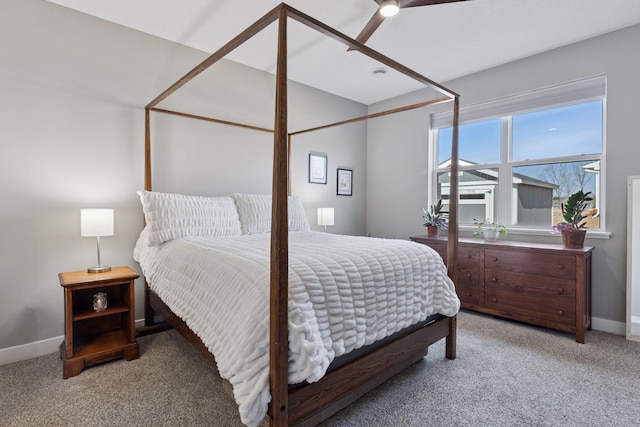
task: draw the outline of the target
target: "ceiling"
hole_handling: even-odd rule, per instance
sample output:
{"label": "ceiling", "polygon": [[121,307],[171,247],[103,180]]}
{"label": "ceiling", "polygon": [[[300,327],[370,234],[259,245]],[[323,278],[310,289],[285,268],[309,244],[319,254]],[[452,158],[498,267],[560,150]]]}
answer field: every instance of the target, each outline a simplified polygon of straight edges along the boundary
{"label": "ceiling", "polygon": [[[535,54],[640,23],[640,0],[473,0],[454,3],[404,9],[396,16],[386,19],[365,45],[437,82],[444,82]],[[276,0],[107,0],[97,1],[75,0],[47,0],[79,11],[206,52],[211,54],[281,2]],[[419,83],[391,70],[382,76],[371,73],[381,65],[358,52],[347,52],[344,46],[294,22],[289,25],[289,78],[296,81],[367,105],[422,88]],[[372,0],[288,0],[289,5],[325,23],[350,37],[355,38],[375,12],[378,5]],[[272,25],[259,35],[231,53],[226,58],[264,71],[275,72],[276,26]]]}

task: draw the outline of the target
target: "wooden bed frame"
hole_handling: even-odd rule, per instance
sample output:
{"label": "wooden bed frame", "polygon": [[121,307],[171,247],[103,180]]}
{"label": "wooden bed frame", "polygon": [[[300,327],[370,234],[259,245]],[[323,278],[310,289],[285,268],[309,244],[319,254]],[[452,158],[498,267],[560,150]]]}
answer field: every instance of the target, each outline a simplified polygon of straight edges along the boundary
{"label": "wooden bed frame", "polygon": [[[446,337],[446,357],[453,360],[456,356],[456,317],[432,316],[426,321],[408,328],[380,342],[337,359],[331,364],[329,372],[317,383],[288,385],[288,232],[287,197],[289,193],[289,160],[291,139],[294,135],[396,113],[443,102],[453,101],[453,138],[451,158],[451,184],[447,260],[448,275],[455,281],[458,232],[457,225],[458,189],[458,123],[459,95],[299,11],[282,3],[202,62],[157,97],[145,107],[145,190],[152,191],[150,111],[176,115],[274,133],[271,245],[270,307],[270,390],[272,399],[265,423],[275,426],[300,425],[315,425],[350,404],[364,394],[425,356],[429,346]],[[287,121],[287,21],[289,17],[397,71],[418,81],[444,95],[444,97],[386,111],[313,128],[289,132]],[[278,54],[276,78],[276,108],[274,130],[157,108],[158,104],[196,76],[276,20],[278,21]],[[196,335],[145,284],[145,322],[148,327],[154,323],[154,313],[158,313],[171,325],[215,363],[215,359]]]}

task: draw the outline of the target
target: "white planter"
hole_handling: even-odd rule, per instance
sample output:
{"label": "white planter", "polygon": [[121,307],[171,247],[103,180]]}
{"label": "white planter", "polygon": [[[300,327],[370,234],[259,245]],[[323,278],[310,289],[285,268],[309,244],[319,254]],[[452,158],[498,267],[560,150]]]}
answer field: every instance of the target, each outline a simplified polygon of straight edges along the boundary
{"label": "white planter", "polygon": [[482,232],[484,239],[488,241],[493,242],[497,240],[500,234],[499,230],[496,228],[484,228],[483,227]]}

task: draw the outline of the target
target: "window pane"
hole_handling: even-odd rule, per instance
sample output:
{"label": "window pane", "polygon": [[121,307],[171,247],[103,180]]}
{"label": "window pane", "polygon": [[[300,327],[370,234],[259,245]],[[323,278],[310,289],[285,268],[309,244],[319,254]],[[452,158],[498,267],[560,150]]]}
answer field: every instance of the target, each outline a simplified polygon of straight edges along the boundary
{"label": "window pane", "polygon": [[[459,126],[459,159],[463,162],[469,162],[475,164],[498,163],[500,160],[500,119],[496,119],[467,124]],[[438,164],[441,165],[451,158],[452,128],[448,128],[440,129],[438,133]]]}
{"label": "window pane", "polygon": [[587,228],[600,228],[599,204],[600,161],[589,161],[587,162],[574,162],[517,167],[513,168],[513,191],[514,203],[517,208],[515,223],[519,225],[549,228],[562,221],[561,204],[572,194],[580,190],[592,193],[593,200],[590,204],[587,214],[592,215],[587,221]]}
{"label": "window pane", "polygon": [[602,100],[517,115],[513,117],[513,160],[517,161],[589,154],[600,154],[602,150],[602,135],[603,121]]}
{"label": "window pane", "polygon": [[[467,170],[459,173],[459,191],[460,201],[458,211],[458,221],[461,223],[473,223],[474,219],[482,220],[487,219],[491,222],[495,222],[497,218],[498,178],[498,169],[487,169]],[[444,210],[448,211],[449,207],[450,181],[450,172],[438,173],[438,198],[443,200]]]}

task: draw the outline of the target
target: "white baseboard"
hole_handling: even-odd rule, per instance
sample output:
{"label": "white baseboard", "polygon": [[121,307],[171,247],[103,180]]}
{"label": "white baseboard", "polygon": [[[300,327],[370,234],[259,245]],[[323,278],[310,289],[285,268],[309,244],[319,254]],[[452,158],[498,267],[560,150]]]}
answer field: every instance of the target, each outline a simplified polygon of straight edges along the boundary
{"label": "white baseboard", "polygon": [[[59,336],[53,338],[3,349],[0,349],[0,365],[16,362],[59,351],[59,347],[65,337]],[[626,335],[626,323],[593,317],[592,320],[592,329],[623,336]],[[135,328],[144,326],[144,319],[135,320]]]}
{"label": "white baseboard", "polygon": [[617,335],[626,336],[626,324],[623,322],[613,321],[611,320],[592,317],[592,329],[609,333]]}
{"label": "white baseboard", "polygon": [[53,338],[2,349],[0,349],[0,365],[16,362],[36,357],[58,351],[60,345],[64,339],[64,336],[59,336]]}
{"label": "white baseboard", "polygon": [[[31,343],[0,349],[0,365],[12,363],[40,356],[51,353],[58,352],[60,345],[64,339],[64,336],[60,336],[51,338]],[[135,320],[135,328],[144,326],[144,319]]]}

